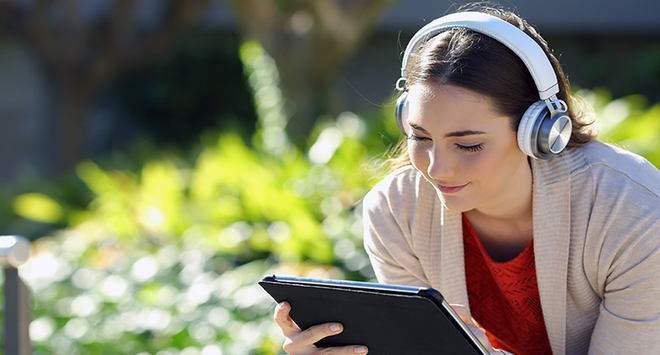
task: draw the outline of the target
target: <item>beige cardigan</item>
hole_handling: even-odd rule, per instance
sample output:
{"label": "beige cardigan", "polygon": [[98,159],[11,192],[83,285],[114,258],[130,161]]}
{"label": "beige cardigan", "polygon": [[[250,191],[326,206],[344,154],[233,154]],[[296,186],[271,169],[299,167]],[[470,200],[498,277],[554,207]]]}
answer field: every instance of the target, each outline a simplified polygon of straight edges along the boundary
{"label": "beige cardigan", "polygon": [[[533,184],[534,251],[541,304],[553,355],[602,354],[654,354],[660,351],[660,172],[643,158],[600,142],[594,142],[584,147],[571,149],[550,160],[532,160]],[[444,208],[431,185],[413,168],[406,166],[381,181],[364,199],[365,246],[379,281],[385,283],[433,287],[439,290],[450,303],[469,305],[466,288],[462,234],[461,214]]]}

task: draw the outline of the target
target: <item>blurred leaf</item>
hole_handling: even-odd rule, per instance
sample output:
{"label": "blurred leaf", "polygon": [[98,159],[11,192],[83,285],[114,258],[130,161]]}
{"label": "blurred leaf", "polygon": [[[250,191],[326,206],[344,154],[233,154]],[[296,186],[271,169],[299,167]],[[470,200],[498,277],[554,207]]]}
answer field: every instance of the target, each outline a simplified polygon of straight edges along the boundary
{"label": "blurred leaf", "polygon": [[643,156],[656,166],[660,166],[660,102],[648,107],[646,98],[640,95],[632,95],[613,100],[610,93],[602,88],[593,90],[583,90],[578,93],[583,96],[591,103],[595,110],[599,129],[599,140],[610,142]]}
{"label": "blurred leaf", "polygon": [[41,193],[26,193],[18,196],[14,199],[13,206],[15,213],[24,218],[40,222],[51,223],[56,223],[61,221],[64,216],[64,210],[61,205],[51,198]]}

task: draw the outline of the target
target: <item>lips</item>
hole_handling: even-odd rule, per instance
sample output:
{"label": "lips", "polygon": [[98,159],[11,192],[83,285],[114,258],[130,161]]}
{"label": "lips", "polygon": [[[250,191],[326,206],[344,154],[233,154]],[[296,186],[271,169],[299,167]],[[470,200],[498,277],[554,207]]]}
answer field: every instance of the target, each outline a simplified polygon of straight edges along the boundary
{"label": "lips", "polygon": [[470,183],[467,183],[463,185],[456,185],[452,186],[448,185],[443,185],[437,184],[439,190],[443,193],[449,194],[456,193],[460,191],[468,185]]}

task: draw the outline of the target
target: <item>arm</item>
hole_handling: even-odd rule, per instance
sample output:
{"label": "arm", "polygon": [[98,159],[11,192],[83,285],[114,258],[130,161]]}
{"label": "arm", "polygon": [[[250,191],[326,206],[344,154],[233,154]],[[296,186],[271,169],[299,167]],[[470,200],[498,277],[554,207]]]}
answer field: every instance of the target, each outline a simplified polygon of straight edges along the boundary
{"label": "arm", "polygon": [[600,310],[592,336],[589,351],[591,355],[628,353],[633,354],[648,354],[656,352],[660,345],[660,220],[651,221],[641,219],[634,222],[637,227],[655,223],[642,234],[634,228],[622,242],[616,244],[616,248],[608,248],[608,243],[604,243],[603,254],[605,263],[601,265],[601,270],[606,269],[605,277],[603,300],[600,306]]}
{"label": "arm", "polygon": [[413,241],[413,225],[417,220],[415,215],[417,209],[416,182],[412,172],[395,175],[391,175],[373,188],[365,197],[363,203],[364,247],[371,260],[372,266],[380,283],[431,287],[416,253]]}

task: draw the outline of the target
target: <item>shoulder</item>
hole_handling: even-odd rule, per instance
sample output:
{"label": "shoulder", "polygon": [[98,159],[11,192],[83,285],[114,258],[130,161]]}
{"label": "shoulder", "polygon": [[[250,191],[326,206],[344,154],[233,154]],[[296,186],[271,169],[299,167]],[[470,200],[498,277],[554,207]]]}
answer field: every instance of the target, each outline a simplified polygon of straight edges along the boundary
{"label": "shoulder", "polygon": [[617,192],[623,188],[629,189],[643,196],[647,196],[660,202],[660,171],[643,157],[610,144],[598,141],[594,141],[582,147],[569,149],[555,158],[545,161],[537,161],[532,164],[540,184],[547,185],[569,181],[572,186],[595,191],[604,192],[607,188],[611,192]]}
{"label": "shoulder", "polygon": [[[550,207],[566,210],[576,231],[582,230],[574,236],[584,236],[585,230],[591,242],[610,243],[607,249],[618,250],[624,245],[634,244],[637,238],[642,238],[649,233],[656,234],[660,215],[660,171],[643,157],[606,143],[595,141],[582,147],[570,149],[550,160],[533,162],[535,185],[539,190],[539,197],[549,198],[568,192],[568,202],[556,202]],[[602,246],[594,247],[599,250]]]}
{"label": "shoulder", "polygon": [[429,286],[430,282],[427,278],[423,264],[420,260],[422,256],[427,254],[424,248],[429,245],[430,230],[433,223],[433,212],[437,197],[430,183],[411,165],[397,170],[386,177],[375,186],[364,198],[363,207],[364,247],[369,255],[375,272],[380,282],[406,285]]}
{"label": "shoulder", "polygon": [[414,194],[423,178],[419,172],[411,166],[409,165],[398,169],[387,176],[374,186],[367,194],[364,199],[365,205],[371,205],[381,203],[386,200],[399,200],[406,196],[410,196],[410,194]]}
{"label": "shoulder", "polygon": [[[635,257],[646,257],[651,253],[658,254],[657,238],[660,232],[660,171],[643,157],[610,144],[596,141],[567,153],[584,164],[575,164],[575,169],[570,171],[571,213],[585,218],[583,223],[587,226],[587,246],[591,250],[599,250],[599,257],[603,265],[613,266],[616,259],[624,257],[633,260],[639,260]],[[587,217],[580,212],[589,211]]]}
{"label": "shoulder", "polygon": [[412,166],[405,166],[391,173],[372,188],[365,197],[363,203],[363,207],[366,215],[385,214],[396,214],[402,217],[412,218],[416,210],[423,208],[429,208],[434,202],[436,195],[430,183]]}
{"label": "shoulder", "polygon": [[[645,195],[658,200],[655,202],[660,202],[660,171],[646,159],[638,155],[618,147],[599,141],[595,141],[585,146],[575,149],[572,154],[577,154],[581,155],[586,163],[586,167],[580,170],[589,172],[596,187],[615,187],[619,191],[626,189],[638,190],[641,195]],[[574,174],[579,171],[573,171]]]}

